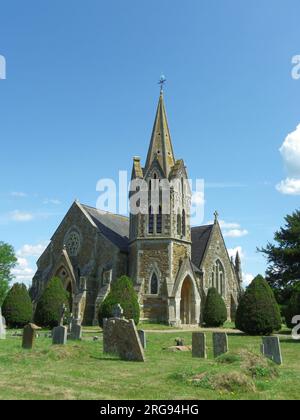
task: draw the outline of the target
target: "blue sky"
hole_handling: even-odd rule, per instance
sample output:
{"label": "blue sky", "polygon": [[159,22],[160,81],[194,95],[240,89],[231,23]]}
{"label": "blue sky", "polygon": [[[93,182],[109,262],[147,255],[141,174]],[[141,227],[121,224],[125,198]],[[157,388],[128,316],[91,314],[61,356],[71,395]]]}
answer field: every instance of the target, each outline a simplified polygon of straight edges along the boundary
{"label": "blue sky", "polygon": [[16,272],[16,280],[29,282],[35,267],[35,261],[75,198],[86,204],[95,205],[97,200],[96,183],[101,178],[117,178],[119,170],[130,170],[134,154],[146,157],[159,92],[157,82],[161,73],[166,74],[168,81],[165,98],[176,157],[185,159],[191,179],[204,178],[207,186],[205,193],[205,222],[212,220],[214,210],[218,209],[229,249],[242,248],[245,278],[266,270],[265,261],[256,251],[256,247],[265,245],[282,222],[284,216],[299,207],[300,181],[300,125],[300,81],[292,78],[292,57],[300,54],[299,0],[257,0],[189,0],[185,2],[174,0],[83,1],[73,0],[17,1],[1,1],[0,26],[0,55],[5,56],[7,79],[0,81],[0,130],[1,152],[0,213],[0,239],[12,243],[18,253],[20,264]]}

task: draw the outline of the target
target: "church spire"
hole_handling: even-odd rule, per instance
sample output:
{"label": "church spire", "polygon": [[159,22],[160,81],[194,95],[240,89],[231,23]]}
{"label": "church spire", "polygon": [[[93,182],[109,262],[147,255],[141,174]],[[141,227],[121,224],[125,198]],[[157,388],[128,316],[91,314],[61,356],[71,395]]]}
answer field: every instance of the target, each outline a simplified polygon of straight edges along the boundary
{"label": "church spire", "polygon": [[166,112],[164,103],[163,90],[161,90],[159,100],[157,111],[152,134],[150,145],[147,157],[146,165],[145,170],[149,169],[154,160],[157,159],[160,165],[164,172],[166,178],[168,177],[172,167],[175,165],[175,160],[171,138],[169,129],[168,124]]}

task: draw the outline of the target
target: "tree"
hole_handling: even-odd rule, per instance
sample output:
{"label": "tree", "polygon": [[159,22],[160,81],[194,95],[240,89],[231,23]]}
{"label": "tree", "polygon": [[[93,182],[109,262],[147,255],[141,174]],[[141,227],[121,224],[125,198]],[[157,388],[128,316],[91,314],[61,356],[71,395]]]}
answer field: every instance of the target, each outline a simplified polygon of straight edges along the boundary
{"label": "tree", "polygon": [[34,320],[36,324],[42,327],[46,327],[53,328],[59,325],[61,317],[61,313],[63,304],[65,304],[68,309],[69,305],[69,294],[64,288],[61,279],[57,277],[55,277],[50,280],[37,304],[34,316]]}
{"label": "tree", "polygon": [[299,317],[300,313],[300,287],[298,286],[293,292],[290,300],[285,312],[285,317],[287,325],[289,328],[293,328],[295,326],[292,322],[293,318],[298,315]]}
{"label": "tree", "polygon": [[268,263],[269,265],[267,271],[267,280],[273,289],[277,290],[278,299],[281,299],[280,294],[287,291],[290,293],[285,299],[289,299],[292,292],[292,286],[300,280],[300,210],[296,210],[292,215],[287,215],[285,218],[286,225],[275,233],[274,239],[277,244],[268,243],[266,247],[258,250],[267,256]]}
{"label": "tree", "polygon": [[3,302],[5,297],[9,290],[9,284],[13,277],[12,273],[12,269],[16,266],[17,260],[14,251],[13,247],[3,242],[0,242],[0,307]]}
{"label": "tree", "polygon": [[33,308],[31,300],[27,289],[24,284],[15,283],[9,291],[4,301],[2,309],[2,313],[6,321],[7,325],[11,328],[22,328],[27,324],[32,321],[33,313]]}
{"label": "tree", "polygon": [[227,319],[227,311],[225,303],[221,296],[215,288],[209,288],[204,308],[203,318],[204,324],[205,322],[206,327],[219,327],[223,325]]}
{"label": "tree", "polygon": [[236,318],[236,327],[240,330],[250,335],[270,335],[275,331],[279,331],[281,328],[281,318],[280,311],[272,290],[266,280],[259,274],[252,282],[241,298],[237,311]]}
{"label": "tree", "polygon": [[113,315],[113,308],[116,304],[120,304],[124,311],[124,315],[126,319],[133,319],[136,325],[138,325],[140,317],[140,308],[137,295],[134,289],[132,280],[126,276],[122,276],[112,285],[111,290],[100,306],[98,316],[100,326],[103,327],[103,319],[107,318],[111,318]]}

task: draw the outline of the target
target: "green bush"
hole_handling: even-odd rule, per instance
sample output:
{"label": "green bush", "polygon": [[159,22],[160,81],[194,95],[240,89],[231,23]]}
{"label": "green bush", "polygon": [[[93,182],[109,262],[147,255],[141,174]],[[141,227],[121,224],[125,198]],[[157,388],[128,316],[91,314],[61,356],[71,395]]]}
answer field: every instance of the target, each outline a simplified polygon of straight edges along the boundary
{"label": "green bush", "polygon": [[33,313],[33,308],[31,300],[27,289],[25,285],[16,283],[12,287],[8,293],[4,301],[2,308],[2,313],[6,321],[7,325],[11,328],[23,328],[27,324],[32,321]]}
{"label": "green bush", "polygon": [[223,299],[215,288],[209,289],[205,304],[203,316],[203,320],[206,327],[219,327],[223,325],[227,319],[227,311],[226,306]]}
{"label": "green bush", "polygon": [[124,315],[126,319],[133,319],[136,325],[138,325],[140,317],[140,309],[137,295],[134,289],[132,280],[126,276],[121,276],[112,286],[110,292],[100,306],[98,315],[99,325],[103,328],[103,319],[107,318],[111,318],[113,315],[113,308],[116,304],[120,304],[124,311]]}
{"label": "green bush", "polygon": [[285,317],[287,325],[290,328],[294,328],[295,325],[292,322],[293,317],[297,315],[300,315],[300,291],[296,289],[293,293],[289,303],[285,311]]}
{"label": "green bush", "polygon": [[280,311],[272,290],[264,278],[260,275],[255,278],[242,297],[237,310],[236,319],[236,327],[240,330],[250,335],[270,335],[275,331],[279,331],[281,328],[281,316]]}
{"label": "green bush", "polygon": [[62,306],[64,303],[68,309],[69,307],[69,294],[64,288],[62,282],[59,278],[55,277],[50,280],[37,304],[36,311],[35,310],[34,320],[36,324],[42,327],[48,327],[53,328],[59,325],[61,317]]}

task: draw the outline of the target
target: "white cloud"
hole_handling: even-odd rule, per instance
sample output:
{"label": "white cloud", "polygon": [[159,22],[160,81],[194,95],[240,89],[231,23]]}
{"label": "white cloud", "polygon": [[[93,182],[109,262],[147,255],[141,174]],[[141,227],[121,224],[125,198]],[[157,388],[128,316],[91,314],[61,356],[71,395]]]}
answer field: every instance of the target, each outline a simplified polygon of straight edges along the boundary
{"label": "white cloud", "polygon": [[245,287],[249,286],[254,278],[254,276],[252,274],[248,273],[243,273],[243,286]]}
{"label": "white cloud", "polygon": [[277,183],[276,189],[283,194],[288,195],[300,195],[300,177],[299,179],[293,178],[287,178],[279,183],[278,185]]}
{"label": "white cloud", "polygon": [[[231,238],[240,238],[248,235],[250,233],[245,229],[241,228],[241,225],[237,223],[231,222],[227,222],[223,220],[219,220],[219,223],[221,228],[223,232],[224,237]],[[209,224],[213,224],[213,220],[207,223]]]}
{"label": "white cloud", "polygon": [[287,195],[300,195],[300,125],[298,125],[295,131],[287,135],[280,149],[279,149],[281,154],[288,174],[287,178],[276,185],[276,189],[281,193]]}
{"label": "white cloud", "polygon": [[[234,258],[234,260],[238,251],[241,259],[242,267],[246,257],[242,247],[240,246],[237,247],[228,249],[229,256]],[[249,273],[243,273],[245,272],[242,273],[243,279],[243,286],[244,288],[248,287],[254,278],[253,274]]]}
{"label": "white cloud", "polygon": [[43,202],[44,205],[50,205],[48,204],[56,205],[60,205],[61,203],[62,202],[56,199],[45,199]]}
{"label": "white cloud", "polygon": [[204,205],[205,201],[204,196],[204,192],[201,192],[197,191],[199,192],[194,192],[192,196],[192,204],[197,205]]}
{"label": "white cloud", "polygon": [[12,270],[12,274],[14,275],[16,283],[17,282],[22,282],[28,284],[30,283],[34,275],[34,271],[30,266],[29,262],[26,258],[18,257],[17,266]]}
{"label": "white cloud", "polygon": [[237,247],[228,249],[229,256],[234,258],[236,257],[237,252],[239,252],[239,254],[242,261],[245,257],[245,255],[241,246],[239,246]]}
{"label": "white cloud", "polygon": [[286,167],[288,171],[289,175],[293,175],[300,178],[300,124],[295,128],[297,129],[288,135],[280,149],[280,152],[283,158]]}
{"label": "white cloud", "polygon": [[27,222],[33,220],[34,216],[32,213],[26,212],[22,212],[18,210],[14,210],[16,211],[11,212],[9,216],[10,220],[17,222]]}
{"label": "white cloud", "polygon": [[47,243],[43,243],[34,245],[25,244],[19,251],[18,249],[17,256],[20,257],[35,257],[39,258],[46,248],[47,247]]}
{"label": "white cloud", "polygon": [[24,198],[28,196],[26,193],[22,192],[12,192],[9,194],[13,197],[20,198]]}
{"label": "white cloud", "polygon": [[224,237],[233,238],[240,238],[248,235],[249,232],[245,229],[233,229],[225,231],[224,232]]}

